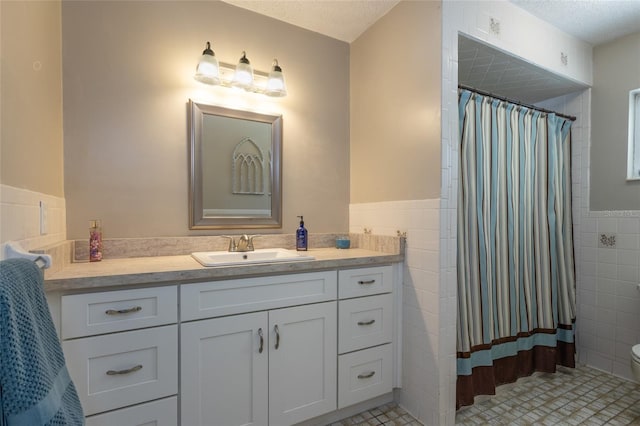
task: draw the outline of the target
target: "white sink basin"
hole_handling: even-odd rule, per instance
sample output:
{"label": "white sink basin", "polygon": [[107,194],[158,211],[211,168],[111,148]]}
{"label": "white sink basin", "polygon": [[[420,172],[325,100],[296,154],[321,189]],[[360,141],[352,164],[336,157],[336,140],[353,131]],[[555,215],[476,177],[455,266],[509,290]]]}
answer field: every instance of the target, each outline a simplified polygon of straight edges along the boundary
{"label": "white sink basin", "polygon": [[192,253],[191,256],[204,266],[224,266],[248,264],[263,263],[285,262],[307,260],[314,260],[313,256],[308,255],[304,252],[300,252],[278,248],[273,249],[259,249],[247,252],[229,252],[225,251],[199,252]]}

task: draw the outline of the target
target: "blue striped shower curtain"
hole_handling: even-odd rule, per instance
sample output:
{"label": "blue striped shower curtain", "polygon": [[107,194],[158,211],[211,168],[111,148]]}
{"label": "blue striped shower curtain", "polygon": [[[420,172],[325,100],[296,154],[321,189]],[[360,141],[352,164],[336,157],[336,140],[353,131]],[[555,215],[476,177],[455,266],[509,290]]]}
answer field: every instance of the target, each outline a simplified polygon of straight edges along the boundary
{"label": "blue striped shower curtain", "polygon": [[575,278],[572,225],[571,190],[571,122],[555,115],[516,105],[462,89],[459,94],[460,145],[457,232],[458,315],[457,320],[457,407],[473,404],[474,395],[495,394],[495,385],[512,382],[535,371],[554,372],[557,364],[574,367]]}

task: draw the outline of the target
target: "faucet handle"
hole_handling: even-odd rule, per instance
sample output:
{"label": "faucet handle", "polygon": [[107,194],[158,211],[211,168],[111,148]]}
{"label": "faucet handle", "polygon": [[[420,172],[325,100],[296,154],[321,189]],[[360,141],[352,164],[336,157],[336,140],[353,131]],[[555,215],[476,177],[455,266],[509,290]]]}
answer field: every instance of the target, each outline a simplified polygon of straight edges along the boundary
{"label": "faucet handle", "polygon": [[261,235],[249,235],[251,236],[247,236],[248,240],[248,242],[247,246],[248,250],[253,251],[254,249],[253,243],[253,239],[256,237],[258,237]]}
{"label": "faucet handle", "polygon": [[230,239],[229,240],[228,252],[235,252],[237,249],[236,243],[234,238],[233,236],[221,235],[221,237]]}

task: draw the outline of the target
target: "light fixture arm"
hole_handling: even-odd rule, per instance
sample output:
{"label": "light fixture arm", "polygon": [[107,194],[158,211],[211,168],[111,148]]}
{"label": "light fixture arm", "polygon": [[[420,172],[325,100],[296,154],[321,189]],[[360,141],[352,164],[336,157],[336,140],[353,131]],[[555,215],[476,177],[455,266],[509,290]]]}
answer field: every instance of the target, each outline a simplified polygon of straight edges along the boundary
{"label": "light fixture arm", "polygon": [[215,54],[213,50],[211,49],[211,45],[209,41],[206,42],[206,47],[202,54],[205,55],[215,56]]}

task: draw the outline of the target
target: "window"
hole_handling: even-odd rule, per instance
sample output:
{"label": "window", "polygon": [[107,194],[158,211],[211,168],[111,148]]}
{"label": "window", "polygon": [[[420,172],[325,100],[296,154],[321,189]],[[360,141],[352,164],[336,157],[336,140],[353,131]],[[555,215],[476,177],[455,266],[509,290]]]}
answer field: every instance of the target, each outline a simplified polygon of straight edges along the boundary
{"label": "window", "polygon": [[640,88],[630,91],[629,97],[629,136],[628,159],[628,169],[627,180],[640,179]]}

